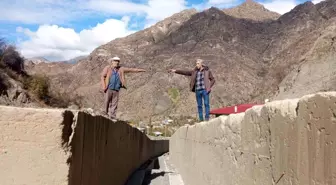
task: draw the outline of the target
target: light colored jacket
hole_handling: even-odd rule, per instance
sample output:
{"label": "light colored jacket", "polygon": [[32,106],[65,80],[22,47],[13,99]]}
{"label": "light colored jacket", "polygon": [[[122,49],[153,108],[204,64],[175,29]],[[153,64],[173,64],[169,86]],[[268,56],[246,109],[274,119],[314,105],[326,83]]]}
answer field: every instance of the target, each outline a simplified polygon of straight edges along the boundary
{"label": "light colored jacket", "polygon": [[[120,78],[122,88],[123,87],[127,86],[126,85],[125,73],[138,72],[145,72],[145,70],[144,69],[132,68],[122,67],[120,66],[116,68],[116,69],[118,73]],[[103,70],[101,74],[101,82],[102,88],[106,91],[108,87],[109,81],[112,74],[112,67],[110,66],[106,66]]]}

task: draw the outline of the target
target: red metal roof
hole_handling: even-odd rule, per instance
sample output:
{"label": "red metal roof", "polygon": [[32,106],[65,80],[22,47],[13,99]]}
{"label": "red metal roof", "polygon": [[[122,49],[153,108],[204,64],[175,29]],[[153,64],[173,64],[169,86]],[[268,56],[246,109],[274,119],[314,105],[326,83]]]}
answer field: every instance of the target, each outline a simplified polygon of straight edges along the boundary
{"label": "red metal roof", "polygon": [[[254,106],[259,105],[264,105],[262,104],[242,104],[238,105],[232,106],[216,109],[210,111],[210,114],[221,115],[226,115],[239,113],[244,112],[248,109]],[[237,107],[235,113],[235,106]]]}

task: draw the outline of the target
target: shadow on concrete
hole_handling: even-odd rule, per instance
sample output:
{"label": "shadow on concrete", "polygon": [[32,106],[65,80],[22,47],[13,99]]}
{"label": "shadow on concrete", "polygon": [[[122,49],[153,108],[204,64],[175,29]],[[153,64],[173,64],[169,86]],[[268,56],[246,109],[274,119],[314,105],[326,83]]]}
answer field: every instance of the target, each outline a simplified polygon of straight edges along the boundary
{"label": "shadow on concrete", "polygon": [[150,185],[152,180],[157,178],[158,177],[166,175],[164,174],[173,173],[171,172],[156,172],[152,173],[148,173],[145,177],[142,185]]}
{"label": "shadow on concrete", "polygon": [[[147,161],[143,164],[135,171],[132,174],[125,184],[126,185],[142,185],[144,184],[144,180],[149,177],[152,173],[152,169],[156,169],[156,170],[160,169],[159,159],[156,157]],[[150,183],[151,180],[155,178],[149,178],[152,179],[148,182]]]}

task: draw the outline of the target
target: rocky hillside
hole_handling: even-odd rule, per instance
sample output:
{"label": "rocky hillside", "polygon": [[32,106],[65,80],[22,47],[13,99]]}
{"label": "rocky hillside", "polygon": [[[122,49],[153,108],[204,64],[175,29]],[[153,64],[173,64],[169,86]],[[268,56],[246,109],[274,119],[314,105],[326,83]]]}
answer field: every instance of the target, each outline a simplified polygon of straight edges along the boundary
{"label": "rocky hillside", "polygon": [[[99,76],[108,58],[117,55],[122,59],[121,64],[125,66],[145,68],[148,73],[132,74],[127,75],[128,89],[121,92],[118,117],[129,119],[144,119],[152,117],[191,115],[196,115],[196,108],[195,95],[188,90],[188,78],[167,73],[167,69],[174,68],[191,69],[197,58],[202,58],[212,70],[216,79],[216,83],[211,96],[212,108],[241,103],[263,102],[266,97],[270,99],[274,96],[279,98],[292,96],[297,92],[306,93],[301,84],[314,84],[309,86],[311,92],[334,89],[332,82],[334,71],[329,67],[336,64],[332,59],[334,55],[333,43],[334,39],[333,35],[336,15],[336,2],[332,0],[327,0],[316,5],[310,2],[299,5],[290,12],[278,17],[269,18],[270,11],[259,21],[246,19],[244,14],[234,14],[242,9],[254,11],[256,5],[260,10],[261,5],[249,2],[226,12],[213,7],[202,12],[196,12],[196,10],[186,10],[166,19],[147,29],[138,32],[124,38],[117,39],[95,49],[88,57],[73,65],[69,64],[62,69],[48,73],[52,80],[53,87],[60,89],[70,95],[76,94],[84,96],[86,106],[98,109],[102,108],[103,94],[99,92]],[[32,67],[29,72],[34,73],[44,71],[39,67]],[[317,80],[323,77],[328,83]],[[323,66],[323,68],[317,70],[317,66]],[[327,74],[322,69],[329,70]],[[317,85],[321,83],[325,85]]]}
{"label": "rocky hillside", "polygon": [[[44,75],[39,74],[33,75],[28,74],[24,66],[29,66],[31,67],[37,65],[39,66],[48,65],[44,59],[26,59],[21,56],[14,46],[9,44],[5,42],[5,40],[0,38],[0,105],[9,105],[21,107],[38,107],[79,108],[80,102],[80,97],[72,98],[67,94],[66,96],[55,89],[54,88],[51,92],[49,79]],[[62,65],[59,62],[57,65],[58,66]],[[48,67],[53,67],[49,65]]]}
{"label": "rocky hillside", "polygon": [[329,24],[326,28],[322,29],[317,33],[311,35],[316,38],[312,46],[309,50],[298,62],[293,65],[288,69],[289,73],[279,85],[279,91],[273,99],[297,98],[303,95],[313,93],[320,91],[332,91],[336,90],[336,64],[335,60],[336,56],[336,46],[335,42],[336,36],[336,23],[333,17],[334,21]]}
{"label": "rocky hillside", "polygon": [[246,0],[244,3],[239,6],[231,8],[225,9],[223,10],[225,14],[238,18],[253,20],[258,21],[269,21],[278,19],[281,16],[278,13],[270,11],[260,4],[252,0]]}
{"label": "rocky hillside", "polygon": [[36,57],[34,58],[29,58],[25,59],[24,63],[25,62],[27,64],[37,64],[51,62],[46,59],[42,57]]}
{"label": "rocky hillside", "polygon": [[7,70],[0,66],[0,105],[6,105],[23,106],[21,105],[28,106],[34,106],[34,104],[31,100],[28,95],[28,92],[23,88],[23,84],[16,79],[9,75],[10,74],[8,73],[13,74],[13,73],[7,71]]}
{"label": "rocky hillside", "polygon": [[4,39],[0,38],[0,105],[12,105],[19,106],[23,105],[26,106],[30,106],[32,102],[28,95],[28,92],[23,88],[24,84],[20,82],[22,78],[21,77],[25,75],[23,64],[24,60],[17,51],[15,47],[7,44]]}

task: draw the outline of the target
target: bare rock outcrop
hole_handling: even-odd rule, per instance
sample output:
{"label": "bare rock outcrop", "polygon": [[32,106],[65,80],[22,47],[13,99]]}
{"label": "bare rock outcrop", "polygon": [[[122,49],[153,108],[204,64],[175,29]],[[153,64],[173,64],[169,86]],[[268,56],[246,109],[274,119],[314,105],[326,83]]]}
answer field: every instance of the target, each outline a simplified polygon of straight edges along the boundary
{"label": "bare rock outcrop", "polygon": [[0,80],[2,84],[0,84],[0,105],[6,105],[23,106],[27,107],[32,106],[34,106],[34,102],[31,99],[28,92],[24,89],[23,88],[23,84],[20,82],[12,78],[8,75],[2,70],[0,69],[1,74],[0,75]]}
{"label": "bare rock outcrop", "polygon": [[234,17],[239,18],[248,19],[258,21],[272,21],[278,19],[280,16],[281,15],[277,13],[269,10],[267,9],[262,5],[252,0],[247,0],[239,6],[231,8],[226,9],[222,10],[227,14]]}
{"label": "bare rock outcrop", "polygon": [[336,35],[336,26],[335,22],[334,22],[320,32],[320,34],[307,54],[300,63],[292,67],[289,73],[279,85],[279,91],[274,98],[275,99],[296,98],[304,95],[308,93],[316,93],[320,91],[327,91],[334,90],[334,87],[336,87],[336,71],[335,69],[336,63],[335,59],[336,55],[336,46],[334,42]]}

